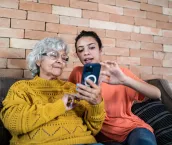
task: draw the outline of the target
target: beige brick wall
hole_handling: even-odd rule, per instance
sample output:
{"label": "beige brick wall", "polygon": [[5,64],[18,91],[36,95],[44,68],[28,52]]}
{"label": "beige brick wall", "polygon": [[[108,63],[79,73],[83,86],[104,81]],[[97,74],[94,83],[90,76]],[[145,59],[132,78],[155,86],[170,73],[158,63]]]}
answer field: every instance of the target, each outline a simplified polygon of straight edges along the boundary
{"label": "beige brick wall", "polygon": [[172,0],[0,0],[0,75],[8,77],[25,77],[27,78],[31,76],[28,70],[25,58],[32,48],[32,47],[39,39],[43,39],[45,37],[62,37],[70,45],[70,61],[62,77],[67,78],[74,67],[81,64],[75,54],[74,41],[77,34],[84,29],[85,30],[92,30],[97,32],[101,38],[104,46],[102,59],[104,60],[108,59],[117,61],[119,65],[130,69],[137,75],[143,79],[158,78],[163,78],[169,80],[172,84]]}

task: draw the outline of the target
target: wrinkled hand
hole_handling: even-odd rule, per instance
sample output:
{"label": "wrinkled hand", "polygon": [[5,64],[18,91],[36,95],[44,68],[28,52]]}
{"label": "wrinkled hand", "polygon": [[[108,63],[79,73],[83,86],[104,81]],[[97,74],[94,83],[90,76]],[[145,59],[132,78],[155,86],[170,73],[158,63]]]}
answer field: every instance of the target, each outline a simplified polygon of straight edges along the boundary
{"label": "wrinkled hand", "polygon": [[99,82],[101,82],[99,83],[103,82],[114,85],[120,85],[124,84],[127,77],[122,71],[119,67],[117,63],[113,61],[104,61],[106,62],[102,62],[101,64],[104,69],[104,70],[101,71],[100,76]]}
{"label": "wrinkled hand", "polygon": [[75,102],[75,100],[79,100],[75,97],[77,96],[73,94],[65,94],[62,99],[62,100],[64,103],[67,111],[72,109],[76,107],[77,105]]}
{"label": "wrinkled hand", "polygon": [[77,98],[88,101],[90,104],[95,105],[101,103],[102,99],[101,94],[101,90],[100,86],[96,85],[94,82],[89,79],[86,80],[87,82],[91,87],[86,86],[82,84],[77,84],[77,89],[78,95],[77,93]]}

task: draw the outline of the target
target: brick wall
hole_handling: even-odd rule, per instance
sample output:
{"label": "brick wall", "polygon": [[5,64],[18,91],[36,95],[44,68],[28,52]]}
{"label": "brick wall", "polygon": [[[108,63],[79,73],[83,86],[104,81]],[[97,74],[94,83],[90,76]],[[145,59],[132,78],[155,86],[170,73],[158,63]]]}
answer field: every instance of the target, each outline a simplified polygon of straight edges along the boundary
{"label": "brick wall", "polygon": [[30,73],[27,69],[27,65],[25,59],[33,45],[40,39],[51,36],[58,36],[64,38],[70,47],[70,61],[62,77],[67,78],[74,66],[81,65],[75,54],[74,43],[74,39],[79,32],[84,29],[87,30],[93,30],[97,32],[101,38],[104,44],[103,55],[103,59],[115,60],[122,66],[127,67],[133,71],[137,75],[143,79],[158,78],[163,78],[168,79],[172,84],[172,0],[0,0],[0,76],[15,77],[31,77]]}

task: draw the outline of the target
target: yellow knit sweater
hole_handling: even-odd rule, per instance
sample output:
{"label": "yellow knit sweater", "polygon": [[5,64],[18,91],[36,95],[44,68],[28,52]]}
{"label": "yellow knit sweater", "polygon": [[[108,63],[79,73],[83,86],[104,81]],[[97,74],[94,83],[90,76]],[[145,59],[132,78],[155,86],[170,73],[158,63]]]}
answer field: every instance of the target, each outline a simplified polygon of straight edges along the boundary
{"label": "yellow knit sweater", "polygon": [[70,111],[66,111],[64,104],[61,98],[66,94],[75,93],[76,87],[75,85],[69,82],[65,82],[60,80],[46,80],[36,76],[33,80],[23,80],[19,81],[12,85],[3,103],[3,108],[1,111],[1,118],[6,128],[11,132],[12,136],[11,144],[25,145],[30,144],[53,145],[81,144],[88,143],[92,143],[96,142],[93,136],[100,131],[105,115],[104,110],[104,101],[98,105],[91,105],[85,101],[80,101],[78,106]]}

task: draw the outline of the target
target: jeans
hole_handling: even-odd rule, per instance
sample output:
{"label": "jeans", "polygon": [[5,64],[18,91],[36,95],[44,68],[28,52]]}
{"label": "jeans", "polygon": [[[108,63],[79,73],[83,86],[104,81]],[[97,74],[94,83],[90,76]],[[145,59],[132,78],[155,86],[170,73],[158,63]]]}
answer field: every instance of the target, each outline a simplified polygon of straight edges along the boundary
{"label": "jeans", "polygon": [[104,143],[104,145],[157,145],[156,140],[154,134],[147,129],[143,128],[137,128],[132,131],[130,133],[124,142],[120,143],[115,142],[111,142],[107,143],[109,142]]}

